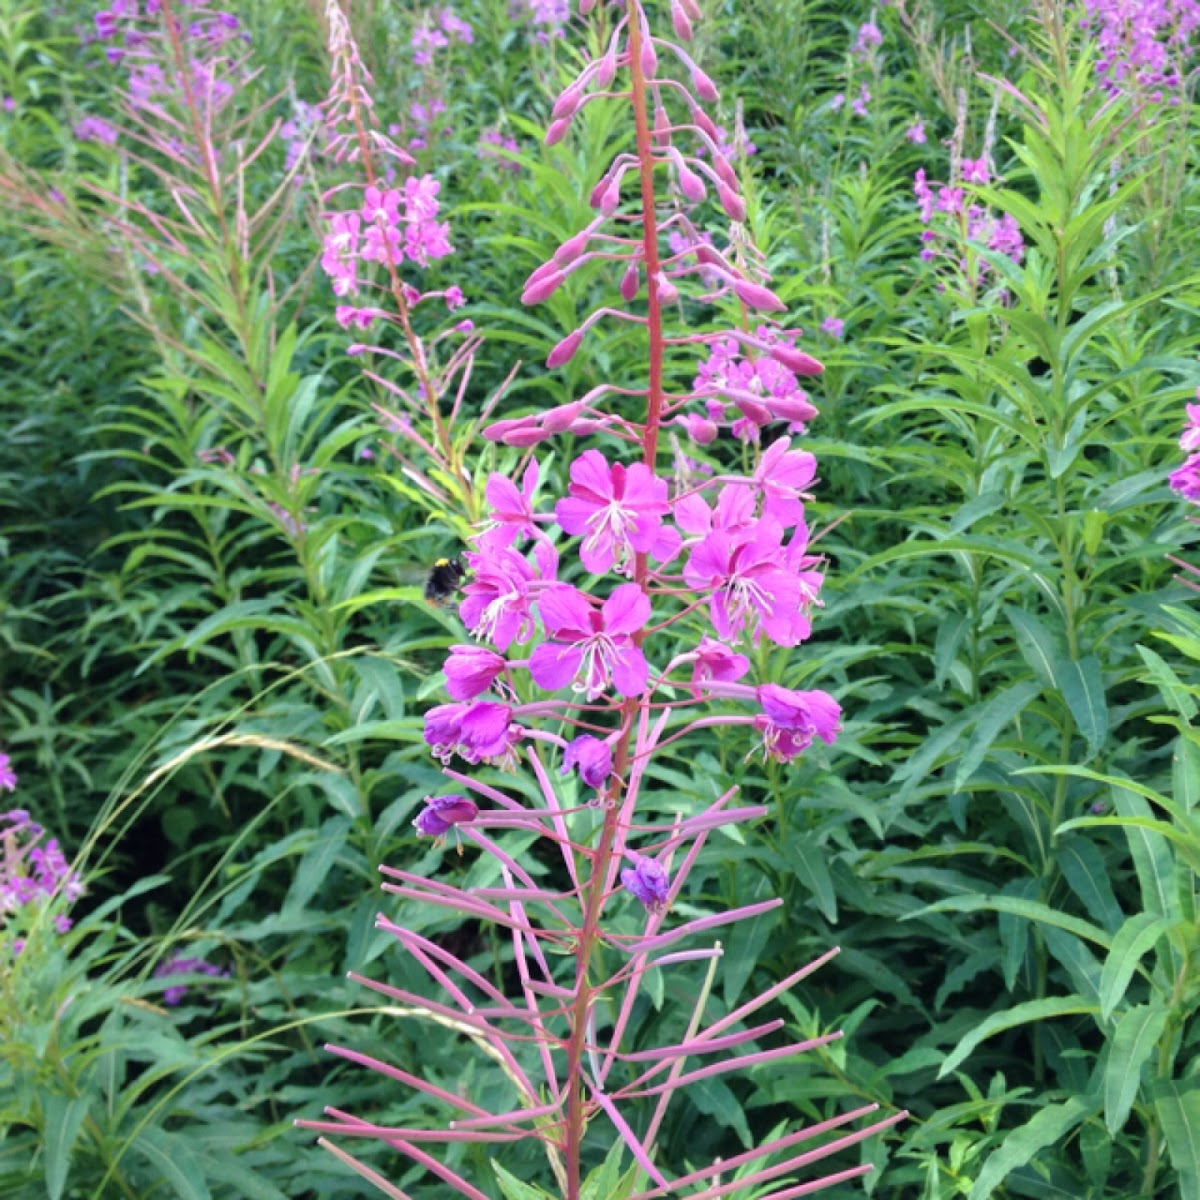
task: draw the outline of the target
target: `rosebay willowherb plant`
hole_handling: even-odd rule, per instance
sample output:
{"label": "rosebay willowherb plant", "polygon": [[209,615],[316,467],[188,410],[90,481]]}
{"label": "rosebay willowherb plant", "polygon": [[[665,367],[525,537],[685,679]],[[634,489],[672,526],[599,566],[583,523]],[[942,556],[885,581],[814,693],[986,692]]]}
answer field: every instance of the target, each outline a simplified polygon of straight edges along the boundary
{"label": "rosebay willowherb plant", "polygon": [[[591,193],[598,216],[528,277],[523,302],[544,302],[585,262],[614,263],[623,307],[600,307],[550,351],[551,370],[572,359],[597,321],[625,320],[645,332],[645,382],[602,383],[571,403],[489,425],[487,438],[525,453],[513,471],[487,480],[488,518],[475,536],[461,616],[479,644],[453,646],[444,668],[451,699],[425,715],[425,737],[455,791],[429,797],[415,824],[419,833],[469,848],[483,886],[462,886],[387,866],[384,889],[413,903],[410,925],[381,916],[377,925],[400,942],[425,984],[363,983],[400,1004],[396,1014],[425,1020],[466,1037],[501,1073],[478,1099],[351,1049],[332,1052],[385,1075],[431,1101],[428,1122],[393,1128],[333,1108],[307,1128],[383,1143],[472,1200],[489,1194],[457,1169],[466,1150],[534,1139],[544,1150],[562,1196],[749,1195],[784,1200],[867,1174],[869,1162],[806,1178],[806,1168],[892,1125],[901,1113],[810,1147],[815,1138],[856,1123],[876,1106],[843,1112],[706,1165],[668,1163],[660,1137],[669,1102],[684,1090],[739,1070],[784,1063],[841,1035],[776,1044],[785,1022],[756,1014],[831,957],[833,950],[719,1016],[707,1011],[721,944],[698,945],[697,937],[776,909],[777,898],[708,914],[687,894],[688,879],[711,837],[767,814],[765,806],[735,804],[736,789],[715,787],[701,811],[671,813],[679,801],[662,793],[650,763],[669,747],[717,726],[752,726],[765,756],[785,763],[838,733],[841,709],[830,694],[743,683],[760,642],[793,648],[808,638],[822,579],[804,515],[816,459],[785,436],[763,437],[776,421],[799,433],[815,414],[796,378],[822,370],[785,329],[750,325],[750,312],[783,312],[747,230],[741,188],[704,106],[718,100],[717,87],[682,47],[700,14],[694,0],[674,0],[669,9],[677,41],[654,35],[646,5],[629,0],[594,57],[555,102],[546,142],[563,140],[579,110],[596,101],[628,105],[637,150],[618,154]],[[671,480],[659,471],[667,436],[709,445],[724,428],[756,450],[750,475],[703,468],[686,456]],[[440,911],[511,937],[513,971],[477,967],[434,929]],[[645,1003],[666,972],[691,997],[681,1035],[667,1045],[644,1045]],[[592,438],[570,465],[568,487],[551,509],[536,502],[542,468],[531,448],[564,435]],[[695,299],[735,310],[735,329],[693,333]],[[328,1142],[335,1155],[392,1197],[407,1195],[375,1166]],[[729,223],[722,248],[696,224],[711,190]],[[496,1167],[500,1188],[520,1200],[548,1194]],[[508,792],[491,782],[487,767],[531,773]],[[690,389],[670,390],[695,371]]]}

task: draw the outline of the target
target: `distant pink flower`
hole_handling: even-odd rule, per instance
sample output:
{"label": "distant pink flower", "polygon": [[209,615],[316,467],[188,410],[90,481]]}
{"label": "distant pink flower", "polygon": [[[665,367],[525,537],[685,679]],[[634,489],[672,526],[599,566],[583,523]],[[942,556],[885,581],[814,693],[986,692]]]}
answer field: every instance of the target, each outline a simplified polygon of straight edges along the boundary
{"label": "distant pink flower", "polygon": [[820,327],[823,332],[836,339],[840,339],[843,336],[845,324],[844,320],[835,316],[828,316],[822,322]]}
{"label": "distant pink flower", "polygon": [[853,53],[858,57],[865,57],[869,55],[870,51],[882,44],[883,39],[881,31],[873,21],[867,21],[860,26],[854,46]]}
{"label": "distant pink flower", "polygon": [[923,121],[920,117],[915,117],[913,122],[905,131],[905,137],[911,143],[920,145],[927,143],[927,137]]}
{"label": "distant pink flower", "polygon": [[648,679],[648,664],[640,648],[634,643],[631,636],[643,630],[651,615],[650,600],[637,584],[629,583],[618,586],[599,608],[594,607],[583,593],[564,583],[547,588],[539,595],[538,608],[550,640],[535,649],[530,660],[530,673],[539,687],[553,692],[569,685],[586,693],[588,700],[600,695],[610,683],[623,696],[641,695]]}
{"label": "distant pink flower", "polygon": [[[1200,449],[1200,404],[1187,404],[1186,409],[1188,422],[1180,439],[1180,448],[1190,454]],[[1200,399],[1200,390],[1198,390],[1198,399]]]}
{"label": "distant pink flower", "polygon": [[960,168],[960,177],[964,182],[985,185],[989,184],[990,176],[987,161],[984,156],[976,160],[963,158]]}
{"label": "distant pink flower", "polygon": [[610,464],[599,450],[588,450],[571,464],[569,496],[558,501],[555,512],[559,524],[568,534],[583,537],[579,555],[586,569],[598,574],[625,565],[634,553],[651,553],[664,561],[673,555],[679,544],[673,530],[663,528],[662,520],[670,511],[667,482],[655,476],[645,464]]}
{"label": "distant pink flower", "polygon": [[12,768],[9,755],[5,753],[0,753],[0,789],[6,790],[11,793],[16,790],[18,783],[18,778]]}
{"label": "distant pink flower", "polygon": [[76,139],[83,142],[97,142],[113,146],[117,141],[119,136],[117,129],[102,118],[95,116],[86,116],[74,126],[73,132]]}
{"label": "distant pink flower", "polygon": [[767,756],[783,762],[791,761],[805,751],[816,737],[831,745],[840,731],[841,709],[835,700],[824,691],[796,691],[772,684],[758,686],[757,697],[763,712],[755,719],[755,726],[763,733],[763,748]]}

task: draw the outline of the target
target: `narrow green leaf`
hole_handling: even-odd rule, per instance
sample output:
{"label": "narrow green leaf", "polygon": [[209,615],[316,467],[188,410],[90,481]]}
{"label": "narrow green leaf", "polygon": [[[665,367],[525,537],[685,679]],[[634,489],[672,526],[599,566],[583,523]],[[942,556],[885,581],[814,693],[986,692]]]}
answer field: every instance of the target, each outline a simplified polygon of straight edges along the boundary
{"label": "narrow green leaf", "polygon": [[45,1181],[49,1200],[60,1200],[70,1168],[72,1151],[89,1104],[87,1095],[72,1099],[59,1095],[50,1095],[43,1102],[45,1123],[44,1134],[45,1156]]}
{"label": "narrow green leaf", "polygon": [[1100,984],[1100,1010],[1102,1018],[1107,1020],[1123,998],[1140,959],[1172,926],[1165,917],[1148,912],[1140,912],[1126,920],[1114,937],[1113,944],[1104,964]]}
{"label": "narrow green leaf", "polygon": [[1111,946],[1111,936],[1095,925],[1060,911],[1042,903],[1008,895],[983,895],[973,894],[947,898],[903,915],[901,920],[909,920],[937,912],[974,912],[981,911],[1006,912],[1065,930],[1107,949]]}
{"label": "narrow green leaf", "polygon": [[1012,1171],[1027,1164],[1043,1149],[1061,1142],[1070,1131],[1088,1117],[1094,1110],[1094,1105],[1086,1098],[1077,1096],[1060,1103],[1041,1107],[1028,1122],[1009,1133],[999,1147],[989,1155],[971,1189],[968,1200],[987,1200]]}
{"label": "narrow green leaf", "polygon": [[1148,671],[1150,678],[1158,689],[1166,703],[1187,720],[1191,720],[1197,713],[1197,704],[1192,695],[1166,661],[1153,650],[1140,645],[1136,648]]}
{"label": "narrow green leaf", "polygon": [[1058,687],[1078,727],[1088,744],[1090,756],[1095,757],[1102,748],[1108,732],[1108,713],[1099,661],[1095,656],[1088,656],[1078,662],[1068,659],[1059,659],[1055,664],[1055,674]]}
{"label": "narrow green leaf", "polygon": [[1168,1011],[1158,1005],[1136,1005],[1123,1014],[1109,1042],[1109,1052],[1104,1075],[1104,1102],[1106,1127],[1114,1137],[1124,1126],[1141,1084],[1142,1070],[1154,1049],[1166,1023]]}
{"label": "narrow green leaf", "polygon": [[1057,859],[1065,879],[1088,913],[1102,924],[1109,933],[1114,933],[1124,922],[1124,914],[1117,901],[1109,881],[1108,868],[1100,851],[1092,841],[1082,836],[1068,834],[1057,841]]}
{"label": "narrow green leaf", "polygon": [[1006,605],[1004,610],[1013,628],[1018,648],[1026,662],[1045,686],[1056,686],[1054,664],[1061,655],[1056,640],[1047,627],[1034,617],[1011,605]]}
{"label": "narrow green leaf", "polygon": [[550,1194],[535,1186],[520,1179],[493,1160],[491,1166],[501,1190],[506,1200],[555,1200]]}
{"label": "narrow green leaf", "polygon": [[350,820],[343,815],[327,819],[313,836],[313,843],[305,854],[296,870],[291,886],[281,908],[290,915],[303,910],[319,887],[324,883],[334,863],[346,844],[351,825]]}
{"label": "narrow green leaf", "polygon": [[199,1163],[182,1136],[170,1134],[159,1128],[149,1127],[140,1131],[131,1143],[132,1147],[150,1163],[161,1181],[167,1183],[181,1200],[212,1200]]}
{"label": "narrow green leaf", "polygon": [[961,789],[979,767],[992,744],[1002,731],[1042,690],[1038,684],[1027,680],[1004,690],[983,705],[970,740],[959,762],[954,779],[954,789]]}
{"label": "narrow green leaf", "polygon": [[958,1043],[939,1068],[938,1078],[944,1078],[969,1056],[976,1046],[993,1035],[1024,1024],[1056,1017],[1095,1014],[1097,1006],[1077,994],[1031,1000],[991,1015],[967,1033]]}
{"label": "narrow green leaf", "polygon": [[1173,773],[1173,798],[1182,805],[1185,813],[1190,813],[1200,800],[1200,747],[1188,738],[1180,736],[1176,742],[1172,763]]}
{"label": "narrow green leaf", "polygon": [[1176,1081],[1165,1081],[1155,1090],[1155,1109],[1169,1149],[1172,1164],[1178,1174],[1179,1198],[1200,1197],[1200,1090],[1185,1087]]}
{"label": "narrow green leaf", "polygon": [[836,923],[838,917],[837,898],[826,860],[825,850],[818,845],[814,834],[807,833],[789,842],[789,860],[795,875],[812,893],[823,916],[831,923]]}

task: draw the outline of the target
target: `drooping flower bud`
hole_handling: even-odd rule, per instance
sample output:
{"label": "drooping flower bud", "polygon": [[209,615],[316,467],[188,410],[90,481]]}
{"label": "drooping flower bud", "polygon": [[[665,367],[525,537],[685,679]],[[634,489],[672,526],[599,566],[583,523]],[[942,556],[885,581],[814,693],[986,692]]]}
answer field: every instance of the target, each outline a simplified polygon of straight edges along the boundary
{"label": "drooping flower bud", "polygon": [[693,87],[700,99],[710,103],[717,103],[721,97],[719,91],[709,76],[698,67],[693,67],[691,77]]}
{"label": "drooping flower bud", "polygon": [[622,298],[627,302],[631,302],[637,295],[640,288],[640,275],[638,258],[630,262],[622,276],[619,287]]}
{"label": "drooping flower bud", "polygon": [[661,272],[655,276],[655,280],[658,297],[662,304],[675,304],[679,298],[678,288]]}
{"label": "drooping flower bud", "polygon": [[553,256],[553,262],[560,268],[565,268],[569,266],[584,253],[588,245],[591,234],[591,227],[589,226],[562,243]]}
{"label": "drooping flower bud", "polygon": [[616,73],[617,67],[616,55],[610,50],[601,58],[593,76],[593,81],[596,89],[602,91],[607,90],[612,83]]}
{"label": "drooping flower bud", "polygon": [[473,822],[478,812],[477,806],[469,798],[457,795],[449,795],[440,797],[426,797],[426,806],[413,822],[418,834],[425,836],[441,837],[456,825]]}
{"label": "drooping flower bud", "polygon": [[569,120],[577,110],[581,102],[583,94],[582,88],[576,80],[561,92],[552,109],[551,116],[552,122],[565,119]]}
{"label": "drooping flower bud", "polygon": [[548,128],[544,140],[544,144],[549,147],[554,145],[561,141],[565,136],[569,128],[570,122],[569,118],[561,118],[552,122]]}
{"label": "drooping flower bud", "polygon": [[824,367],[820,361],[804,352],[785,345],[773,345],[768,349],[769,356],[796,374],[802,376],[816,376],[823,373]]}
{"label": "drooping flower bud", "polygon": [[739,223],[744,222],[746,214],[745,204],[740,195],[722,182],[718,182],[718,197],[722,207],[731,220]]}
{"label": "drooping flower bud", "polygon": [[546,360],[547,368],[554,369],[572,360],[583,339],[584,333],[583,329],[577,329],[565,337],[553,347]]}
{"label": "drooping flower bud", "polygon": [[731,285],[736,295],[751,308],[769,312],[779,312],[786,311],[786,306],[774,292],[762,285],[740,278],[730,278]]}
{"label": "drooping flower bud", "polygon": [[599,205],[600,211],[606,216],[612,216],[619,207],[621,198],[620,193],[619,180],[614,177],[601,195]]}
{"label": "drooping flower bud", "polygon": [[547,299],[562,285],[566,277],[563,271],[553,268],[539,279],[531,279],[527,283],[521,297],[521,302],[526,305],[532,305],[540,303]]}
{"label": "drooping flower bud", "polygon": [[670,891],[670,878],[662,865],[655,860],[630,853],[629,858],[634,866],[621,870],[622,885],[630,892],[652,913],[661,912],[666,906]]}
{"label": "drooping flower bud", "polygon": [[671,7],[671,18],[673,27],[677,36],[684,42],[691,42],[693,38],[693,31],[690,19],[678,0],[673,0]]}
{"label": "drooping flower bud", "polygon": [[577,400],[566,404],[557,406],[548,410],[541,414],[541,427],[548,434],[558,434],[572,428],[576,423],[579,416],[585,409],[587,405],[585,400]]}
{"label": "drooping flower bud", "polygon": [[700,203],[707,197],[707,191],[703,182],[699,175],[686,166],[680,157],[677,163],[680,188],[686,198],[693,203]]}

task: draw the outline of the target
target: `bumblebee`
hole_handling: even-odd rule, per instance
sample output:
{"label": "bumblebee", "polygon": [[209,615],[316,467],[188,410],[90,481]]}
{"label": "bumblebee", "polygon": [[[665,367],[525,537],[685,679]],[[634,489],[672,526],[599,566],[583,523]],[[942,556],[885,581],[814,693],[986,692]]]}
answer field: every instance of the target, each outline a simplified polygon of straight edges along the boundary
{"label": "bumblebee", "polygon": [[428,574],[424,588],[424,598],[433,605],[440,606],[449,602],[458,591],[468,570],[459,558],[443,558],[436,559]]}

